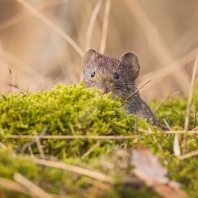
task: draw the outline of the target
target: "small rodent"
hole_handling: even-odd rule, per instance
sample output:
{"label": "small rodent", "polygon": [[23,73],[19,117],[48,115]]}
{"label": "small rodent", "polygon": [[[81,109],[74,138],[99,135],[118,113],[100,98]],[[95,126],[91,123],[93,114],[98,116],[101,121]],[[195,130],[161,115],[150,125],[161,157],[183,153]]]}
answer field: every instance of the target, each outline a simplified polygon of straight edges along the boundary
{"label": "small rodent", "polygon": [[[99,53],[93,49],[89,49],[85,54],[82,61],[83,76],[83,80],[86,87],[94,87],[98,88],[102,90],[103,94],[110,92],[112,91],[113,97],[118,97],[123,100],[129,96],[133,92],[137,90],[135,81],[139,74],[140,70],[140,66],[138,63],[138,58],[135,54],[131,52],[127,52],[121,55],[119,59],[106,56]],[[159,126],[160,125],[153,113],[149,107],[141,98],[139,92],[138,92],[128,99],[128,100],[123,106],[126,112],[130,114],[135,114],[142,118],[147,119],[147,121],[152,120],[153,124]]]}

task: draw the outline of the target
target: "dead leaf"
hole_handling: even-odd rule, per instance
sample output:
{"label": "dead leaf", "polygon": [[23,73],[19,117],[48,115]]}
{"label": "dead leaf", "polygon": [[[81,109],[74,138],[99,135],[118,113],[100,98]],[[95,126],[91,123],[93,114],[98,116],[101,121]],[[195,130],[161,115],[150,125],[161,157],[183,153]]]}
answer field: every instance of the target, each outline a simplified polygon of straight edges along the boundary
{"label": "dead leaf", "polygon": [[179,187],[179,183],[175,182],[169,180],[166,176],[168,172],[168,169],[162,166],[157,156],[153,155],[149,149],[145,148],[138,148],[133,150],[133,154],[131,158],[131,164],[135,166],[135,167],[132,172],[141,180],[148,186],[152,187],[155,191],[163,197],[166,198],[185,198],[187,197],[187,193],[181,189]]}

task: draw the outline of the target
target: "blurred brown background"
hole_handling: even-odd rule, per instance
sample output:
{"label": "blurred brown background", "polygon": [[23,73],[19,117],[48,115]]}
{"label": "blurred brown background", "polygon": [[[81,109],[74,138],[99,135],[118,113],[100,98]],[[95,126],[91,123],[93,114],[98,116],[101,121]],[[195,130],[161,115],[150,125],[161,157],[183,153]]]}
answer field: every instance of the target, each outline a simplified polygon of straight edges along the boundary
{"label": "blurred brown background", "polygon": [[187,95],[189,90],[192,72],[198,50],[198,0],[192,0],[190,1],[182,0],[104,0],[27,0],[0,0],[0,93],[5,93],[21,91],[33,91],[50,89],[54,84],[61,83],[69,84],[74,83],[78,83],[81,77],[81,59],[85,51],[90,48],[94,48],[99,51],[113,57],[118,57],[126,51],[132,51],[138,55],[141,66],[141,73],[137,82],[139,87],[149,80],[154,79],[141,90],[142,97],[147,101],[156,98],[163,98],[169,92],[173,92],[180,91],[181,95]]}

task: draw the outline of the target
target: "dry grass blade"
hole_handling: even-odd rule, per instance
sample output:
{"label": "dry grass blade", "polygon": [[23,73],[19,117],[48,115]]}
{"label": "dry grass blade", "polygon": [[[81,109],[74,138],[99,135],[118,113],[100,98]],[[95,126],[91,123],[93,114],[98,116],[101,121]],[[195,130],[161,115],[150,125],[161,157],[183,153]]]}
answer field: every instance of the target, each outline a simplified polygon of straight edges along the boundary
{"label": "dry grass blade", "polygon": [[[24,12],[9,18],[4,22],[0,24],[0,30],[2,30],[9,27],[14,25],[20,22],[29,17],[33,17],[34,15],[32,13],[26,12]],[[46,11],[47,9],[51,9],[50,8],[63,3],[68,1],[70,0],[51,0],[50,2],[44,3],[40,6],[38,7],[37,11],[42,12]]]}
{"label": "dry grass blade", "polygon": [[166,119],[163,119],[164,122],[166,126],[169,131],[172,131],[171,128],[167,122]]}
{"label": "dry grass blade", "polygon": [[179,157],[179,159],[183,160],[188,158],[193,157],[198,155],[198,150],[191,152],[186,154]]}
{"label": "dry grass blade", "polygon": [[84,154],[83,155],[81,158],[82,159],[86,157],[95,149],[100,146],[100,142],[98,142],[95,144]]}
{"label": "dry grass blade", "polygon": [[153,112],[155,113],[161,106],[165,101],[179,93],[179,91],[176,92],[165,98],[161,101],[161,102],[156,108]]}
{"label": "dry grass blade", "polygon": [[81,48],[70,38],[72,37],[70,37],[61,29],[48,19],[45,17],[39,12],[31,6],[26,2],[23,0],[17,0],[18,2],[32,13],[38,18],[51,28],[55,31],[61,36],[76,50],[80,56],[83,56],[83,52]]}
{"label": "dry grass blade", "polygon": [[16,69],[21,69],[19,70],[25,73],[25,75],[35,76],[33,77],[36,78],[37,83],[38,82],[42,82],[47,79],[44,78],[46,77],[43,77],[40,73],[33,69],[31,67],[9,53],[2,48],[0,46],[0,55],[10,62],[15,64],[16,65]]}
{"label": "dry grass blade", "polygon": [[178,134],[175,134],[174,138],[174,142],[173,147],[175,157],[176,156],[180,156],[181,154],[181,152],[180,147]]}
{"label": "dry grass blade", "polygon": [[[40,139],[39,138],[35,138],[36,143],[38,150],[40,154],[40,156],[42,159],[46,159],[45,156],[42,146],[40,142]],[[34,135],[37,137],[37,134]]]}
{"label": "dry grass blade", "polygon": [[13,181],[0,177],[0,187],[4,189],[10,190],[11,191],[15,191],[26,194],[30,194],[26,188],[25,188],[21,185]]}
{"label": "dry grass blade", "polygon": [[24,135],[11,135],[7,138],[18,139],[91,139],[106,140],[110,139],[115,140],[123,140],[137,137],[139,135],[123,136],[92,136],[80,135],[72,136],[74,135],[68,136],[53,136],[49,135],[43,136]]}
{"label": "dry grass blade", "polygon": [[51,161],[43,160],[35,158],[31,158],[31,159],[34,163],[47,166],[61,169],[66,170],[72,171],[72,172],[87,176],[99,180],[113,184],[114,184],[114,179],[111,177],[102,173],[91,170],[86,169],[79,167],[67,164],[59,162],[55,162]]}
{"label": "dry grass blade", "polygon": [[171,63],[165,67],[157,70],[155,71],[150,72],[144,75],[139,78],[140,81],[147,79],[149,79],[151,75],[155,80],[148,85],[144,90],[145,90],[151,87],[162,80],[164,78],[173,73],[177,71],[177,73],[179,69],[185,66],[185,65],[195,59],[193,58],[195,57],[198,50],[198,48],[194,49],[196,50],[193,50],[185,55],[181,58]]}
{"label": "dry grass blade", "polygon": [[193,92],[194,83],[195,79],[197,66],[198,58],[198,53],[196,59],[194,66],[192,76],[190,88],[188,98],[188,102],[186,112],[185,118],[184,129],[184,139],[183,152],[183,156],[186,152],[187,146],[187,137],[189,121],[189,117],[191,104]]}
{"label": "dry grass blade", "polygon": [[[179,142],[179,138],[177,133],[175,134],[174,135],[174,140],[173,147],[174,155],[176,156],[180,156],[181,154],[181,152]],[[164,122],[167,128],[171,131],[172,131],[171,127],[170,126],[166,120],[167,119],[163,119]]]}
{"label": "dry grass blade", "polygon": [[4,149],[4,150],[8,148],[1,142],[0,143],[0,148]]}
{"label": "dry grass blade", "polygon": [[[24,151],[26,149],[30,147],[34,144],[35,144],[36,140],[33,140],[33,141],[26,143],[26,144],[19,147],[14,150],[17,152]],[[44,128],[40,134],[37,136],[36,135],[36,139],[39,139],[37,137],[39,136],[40,137],[45,135],[48,129],[46,128]]]}
{"label": "dry grass blade", "polygon": [[[182,131],[163,131],[165,135],[166,134],[183,134],[186,132]],[[149,130],[139,129],[138,130],[139,132],[150,133],[150,131]],[[194,134],[198,134],[198,131],[188,131],[188,133]],[[161,131],[157,131],[160,133],[161,133]]]}
{"label": "dry grass blade", "polygon": [[[153,52],[153,54],[158,60],[164,66],[173,62],[173,58],[171,56],[168,52],[168,48],[167,48],[165,43],[161,37],[157,30],[148,17],[145,13],[144,11],[136,0],[132,1],[127,0],[123,0],[127,7],[138,23],[147,37],[149,44],[151,47],[151,52]],[[181,89],[185,92],[187,90],[188,90],[189,81],[184,71],[182,70],[178,70],[177,74],[173,73],[174,77],[174,80],[176,80]],[[178,66],[175,63],[174,67]]]}
{"label": "dry grass blade", "polygon": [[96,18],[101,7],[103,2],[103,0],[99,0],[94,9],[92,13],[91,18],[89,23],[87,32],[86,36],[85,45],[85,51],[87,51],[90,47],[91,38],[93,31]]}
{"label": "dry grass blade", "polygon": [[105,12],[104,17],[102,32],[102,35],[100,49],[100,53],[101,53],[103,54],[105,50],[106,42],[107,33],[108,27],[108,23],[111,4],[111,0],[106,0]]}
{"label": "dry grass blade", "polygon": [[23,185],[26,189],[28,189],[29,192],[32,192],[30,193],[36,196],[34,197],[43,198],[54,198],[57,196],[54,196],[46,192],[33,183],[29,180],[21,175],[22,174],[16,173],[14,175],[14,179],[19,183]]}
{"label": "dry grass blade", "polygon": [[123,103],[135,94],[146,85],[153,79],[151,79],[143,85],[135,91],[131,93],[128,97],[127,97],[121,102]]}

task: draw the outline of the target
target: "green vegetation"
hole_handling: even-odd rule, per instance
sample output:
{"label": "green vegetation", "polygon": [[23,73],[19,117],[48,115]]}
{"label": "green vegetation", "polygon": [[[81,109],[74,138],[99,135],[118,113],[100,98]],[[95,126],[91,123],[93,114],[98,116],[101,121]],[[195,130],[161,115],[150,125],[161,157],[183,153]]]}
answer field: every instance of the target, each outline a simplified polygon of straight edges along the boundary
{"label": "green vegetation", "polygon": [[[21,93],[4,96],[0,99],[0,129],[1,147],[5,146],[9,149],[0,148],[0,179],[3,178],[13,180],[14,173],[19,173],[47,192],[54,194],[66,194],[72,197],[161,197],[142,184],[138,188],[133,186],[127,186],[123,183],[123,179],[128,176],[135,180],[135,175],[130,173],[131,167],[124,169],[116,168],[116,161],[113,168],[108,168],[108,163],[113,164],[116,150],[120,148],[126,149],[141,146],[149,147],[160,159],[163,164],[169,169],[169,178],[180,183],[182,188],[193,198],[197,196],[198,188],[198,169],[197,171],[198,162],[197,157],[192,157],[184,160],[180,160],[174,156],[173,148],[174,134],[165,134],[162,130],[147,123],[134,115],[127,115],[122,108],[119,99],[111,100],[111,94],[102,95],[100,91],[92,88],[86,89],[83,84],[66,86],[60,84],[53,89],[48,91],[33,93]],[[128,139],[115,140],[111,139],[64,139],[41,139],[40,143],[44,152],[46,157],[53,161],[61,160],[63,162],[75,165],[100,172],[111,177],[115,180],[115,185],[93,180],[93,182],[86,176],[57,168],[37,165],[29,158],[30,149],[26,148],[22,149],[25,144],[32,141],[32,139],[19,139],[9,138],[10,135],[40,135],[45,128],[47,130],[44,135],[63,136],[73,135],[98,136],[134,136]],[[157,111],[156,114],[162,124],[164,117],[172,129],[177,130],[182,130],[184,125],[185,113],[187,102],[186,98],[173,97],[166,100]],[[190,117],[190,130],[194,129],[197,125],[197,120],[196,115],[198,100],[198,92],[196,89],[194,92]],[[188,136],[187,152],[189,152],[197,150],[198,140],[196,133]],[[20,192],[16,193],[10,190],[2,190],[0,185],[0,197],[13,197],[13,193],[17,197],[31,197]],[[31,151],[37,156],[40,152],[36,143],[31,145]],[[139,132],[134,128],[136,122],[138,129],[150,130],[154,133]],[[160,101],[153,101],[151,106],[154,110],[160,103]],[[179,133],[179,138],[181,149],[183,144],[183,135]],[[98,188],[95,182],[100,186],[106,186],[106,188]],[[104,158],[107,165],[101,163]]]}

